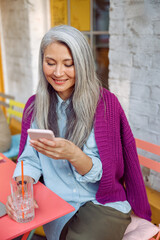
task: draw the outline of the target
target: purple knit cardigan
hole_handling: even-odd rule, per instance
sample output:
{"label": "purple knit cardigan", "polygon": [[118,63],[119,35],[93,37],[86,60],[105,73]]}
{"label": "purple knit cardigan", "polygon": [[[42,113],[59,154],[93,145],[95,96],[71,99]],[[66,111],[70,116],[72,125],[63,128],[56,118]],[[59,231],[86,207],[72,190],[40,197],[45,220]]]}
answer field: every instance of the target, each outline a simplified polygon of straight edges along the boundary
{"label": "purple knit cardigan", "polygon": [[[103,172],[99,187],[96,196],[97,201],[103,204],[108,202],[123,201],[127,199],[131,205],[132,209],[137,216],[141,217],[150,221],[151,219],[151,212],[147,197],[143,179],[141,172],[134,138],[127,120],[123,110],[118,100],[115,95],[111,93],[107,90],[103,89],[96,111],[95,118],[94,126],[95,136],[96,143],[99,151],[100,157],[102,164]],[[33,95],[26,104],[22,120],[22,129],[19,153],[19,157],[23,151],[24,147],[26,143],[27,135],[27,130],[30,126],[33,112],[31,112],[26,118],[25,114],[26,110],[35,99],[35,95]]]}

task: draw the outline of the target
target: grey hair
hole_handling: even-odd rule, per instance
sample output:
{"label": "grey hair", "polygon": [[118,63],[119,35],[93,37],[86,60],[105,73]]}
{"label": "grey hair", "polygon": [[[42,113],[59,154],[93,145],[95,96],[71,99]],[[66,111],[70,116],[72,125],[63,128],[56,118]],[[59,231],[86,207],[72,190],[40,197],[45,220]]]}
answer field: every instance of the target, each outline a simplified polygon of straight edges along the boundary
{"label": "grey hair", "polygon": [[68,123],[65,137],[74,143],[81,148],[86,142],[93,126],[95,112],[100,94],[100,90],[101,84],[97,77],[95,70],[95,65],[94,60],[91,49],[84,35],[78,30],[70,26],[65,25],[61,25],[52,28],[45,34],[41,42],[40,48],[39,59],[39,83],[37,89],[35,104],[35,110],[34,115],[37,124],[39,128],[49,129],[53,130],[56,136],[59,135],[57,123],[56,106],[57,102],[57,98],[54,90],[51,86],[47,81],[44,75],[43,70],[43,58],[46,47],[54,42],[59,42],[66,45],[69,48],[72,55],[75,69],[75,85],[74,90],[71,97],[71,101],[70,105],[66,111]]}

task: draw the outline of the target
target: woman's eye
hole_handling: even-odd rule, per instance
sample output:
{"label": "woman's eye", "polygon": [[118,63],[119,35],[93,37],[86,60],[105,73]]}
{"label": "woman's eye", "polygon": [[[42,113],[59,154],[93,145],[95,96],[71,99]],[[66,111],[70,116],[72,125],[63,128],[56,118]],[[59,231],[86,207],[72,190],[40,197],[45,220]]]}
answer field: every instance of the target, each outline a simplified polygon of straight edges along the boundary
{"label": "woman's eye", "polygon": [[47,65],[52,66],[56,64],[53,63],[49,63],[48,61]]}
{"label": "woman's eye", "polygon": [[71,64],[69,65],[64,65],[67,67],[71,67],[75,64]]}

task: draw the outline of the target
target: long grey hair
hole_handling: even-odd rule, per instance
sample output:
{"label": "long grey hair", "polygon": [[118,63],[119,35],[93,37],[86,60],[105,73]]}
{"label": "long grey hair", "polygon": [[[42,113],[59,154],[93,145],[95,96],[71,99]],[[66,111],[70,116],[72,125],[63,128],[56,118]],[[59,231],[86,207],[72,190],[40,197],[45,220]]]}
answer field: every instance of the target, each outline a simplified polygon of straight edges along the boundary
{"label": "long grey hair", "polygon": [[39,128],[46,129],[52,129],[55,135],[59,136],[58,124],[57,123],[56,105],[58,100],[57,99],[56,93],[52,86],[48,83],[44,75],[42,66],[43,62],[44,52],[47,46],[55,42],[59,42],[66,45],[69,48],[72,55],[75,69],[75,86],[72,94],[70,98],[71,100],[69,105],[67,109],[66,108],[67,120],[66,133],[65,138],[71,141],[81,148],[85,144],[93,126],[95,112],[100,94],[100,88],[101,84],[97,77],[95,70],[95,65],[91,49],[86,39],[82,33],[78,30],[70,26],[65,25],[61,25],[52,28],[46,33],[42,40],[40,48],[39,61],[39,82],[37,90],[35,103],[34,108],[34,117]]}

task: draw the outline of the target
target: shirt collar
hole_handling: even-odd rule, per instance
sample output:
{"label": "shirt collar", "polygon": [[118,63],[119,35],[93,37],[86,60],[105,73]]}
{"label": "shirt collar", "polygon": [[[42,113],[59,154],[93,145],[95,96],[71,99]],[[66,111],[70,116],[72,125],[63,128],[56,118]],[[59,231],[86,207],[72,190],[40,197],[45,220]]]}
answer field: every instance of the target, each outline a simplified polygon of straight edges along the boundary
{"label": "shirt collar", "polygon": [[58,109],[60,109],[62,106],[66,109],[68,106],[70,102],[70,99],[68,99],[65,101],[56,93],[58,101],[57,108]]}

